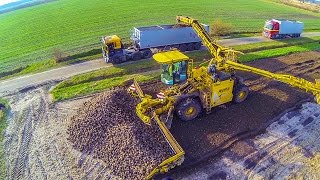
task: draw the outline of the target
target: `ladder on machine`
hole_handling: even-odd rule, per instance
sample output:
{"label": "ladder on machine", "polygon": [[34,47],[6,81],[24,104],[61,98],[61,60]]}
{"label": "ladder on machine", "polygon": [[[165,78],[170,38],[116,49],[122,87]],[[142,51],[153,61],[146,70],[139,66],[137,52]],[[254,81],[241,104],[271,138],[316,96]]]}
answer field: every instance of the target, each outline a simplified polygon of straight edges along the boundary
{"label": "ladder on machine", "polygon": [[208,89],[205,89],[201,92],[203,93],[204,107],[204,108],[206,112],[206,114],[210,114],[211,112],[211,101],[212,97],[210,96],[212,96],[212,92]]}

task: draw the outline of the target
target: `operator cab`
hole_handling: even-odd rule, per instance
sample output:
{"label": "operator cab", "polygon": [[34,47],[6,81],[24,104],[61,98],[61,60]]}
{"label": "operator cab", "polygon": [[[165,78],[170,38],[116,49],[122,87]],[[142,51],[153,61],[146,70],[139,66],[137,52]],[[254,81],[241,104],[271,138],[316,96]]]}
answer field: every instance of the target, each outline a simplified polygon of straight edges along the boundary
{"label": "operator cab", "polygon": [[122,45],[121,38],[116,35],[111,35],[113,36],[106,36],[104,39],[104,43],[103,43],[109,51],[113,51],[119,49],[123,48],[122,47]]}
{"label": "operator cab", "polygon": [[170,50],[172,51],[167,51],[158,53],[152,56],[161,66],[161,80],[164,84],[171,85],[178,84],[186,81],[187,79],[187,69],[188,65],[189,57],[185,55],[177,50]]}
{"label": "operator cab", "polygon": [[[109,62],[118,63],[122,62],[123,54],[123,45],[121,39],[121,38],[116,35],[111,35],[113,36],[108,36],[104,37],[101,39],[103,47],[102,45],[102,49],[103,57],[105,61],[105,62]],[[118,56],[113,58],[112,57],[116,55]]]}

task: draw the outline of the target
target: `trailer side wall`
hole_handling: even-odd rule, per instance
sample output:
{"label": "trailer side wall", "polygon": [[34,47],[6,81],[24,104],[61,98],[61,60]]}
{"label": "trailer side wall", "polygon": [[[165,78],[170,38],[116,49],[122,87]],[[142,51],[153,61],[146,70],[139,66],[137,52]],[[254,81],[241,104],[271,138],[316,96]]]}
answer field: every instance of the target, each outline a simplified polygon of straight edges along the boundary
{"label": "trailer side wall", "polygon": [[[182,44],[186,43],[197,42],[201,42],[201,40],[198,36],[194,31],[192,27],[175,27],[172,25],[162,25],[160,26],[154,26],[146,27],[134,28],[132,39],[139,47],[139,49],[153,48],[157,47],[161,47],[165,46]],[[208,33],[209,31],[209,27],[208,25],[204,25],[204,29],[205,28]]]}

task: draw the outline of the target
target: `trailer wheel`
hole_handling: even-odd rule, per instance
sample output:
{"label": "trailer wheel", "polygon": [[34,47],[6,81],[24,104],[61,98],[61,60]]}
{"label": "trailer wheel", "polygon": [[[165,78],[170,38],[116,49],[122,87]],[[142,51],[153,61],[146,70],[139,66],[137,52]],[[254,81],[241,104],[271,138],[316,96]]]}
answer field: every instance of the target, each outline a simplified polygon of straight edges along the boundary
{"label": "trailer wheel", "polygon": [[187,45],[186,44],[182,44],[180,45],[179,46],[179,50],[183,52],[187,50]]}
{"label": "trailer wheel", "polygon": [[135,61],[140,60],[142,58],[142,54],[140,52],[136,52],[132,55],[132,59]]}
{"label": "trailer wheel", "polygon": [[200,114],[202,110],[200,102],[196,99],[192,98],[186,98],[186,99],[181,101],[177,106],[176,112],[178,117],[183,121],[189,121],[193,120]]}
{"label": "trailer wheel", "polygon": [[195,49],[195,45],[193,43],[189,43],[188,45],[187,43],[187,51],[193,51]]}
{"label": "trailer wheel", "polygon": [[148,59],[152,57],[152,51],[149,49],[142,51],[142,56],[144,59]]}
{"label": "trailer wheel", "polygon": [[199,42],[198,42],[194,44],[194,48],[195,50],[199,50],[201,48],[202,44]]}

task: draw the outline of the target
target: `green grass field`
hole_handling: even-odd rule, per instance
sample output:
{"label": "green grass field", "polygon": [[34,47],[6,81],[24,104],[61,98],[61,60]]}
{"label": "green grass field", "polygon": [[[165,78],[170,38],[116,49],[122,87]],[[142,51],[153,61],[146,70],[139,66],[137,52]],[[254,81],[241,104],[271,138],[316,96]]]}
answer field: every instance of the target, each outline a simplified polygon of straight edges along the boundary
{"label": "green grass field", "polygon": [[305,23],[306,30],[320,29],[320,15],[315,13],[263,0],[250,1],[244,0],[229,1],[221,0],[174,1],[164,0],[142,1],[143,0],[133,1],[126,0],[120,1],[104,0],[79,1],[81,0],[60,0],[53,2],[18,10],[0,15],[0,21],[1,43],[0,50],[1,54],[0,59],[0,72],[9,71],[17,68],[26,66],[28,64],[45,60],[51,60],[53,48],[58,48],[68,54],[75,54],[92,50],[100,47],[99,38],[104,35],[111,34],[118,34],[126,41],[128,41],[130,29],[135,26],[143,26],[160,24],[175,23],[175,15],[185,15],[197,18],[204,23],[209,23],[217,17],[232,24],[236,32],[260,32],[265,20],[271,18],[287,18],[300,20]]}

